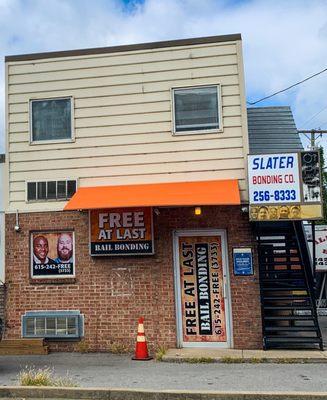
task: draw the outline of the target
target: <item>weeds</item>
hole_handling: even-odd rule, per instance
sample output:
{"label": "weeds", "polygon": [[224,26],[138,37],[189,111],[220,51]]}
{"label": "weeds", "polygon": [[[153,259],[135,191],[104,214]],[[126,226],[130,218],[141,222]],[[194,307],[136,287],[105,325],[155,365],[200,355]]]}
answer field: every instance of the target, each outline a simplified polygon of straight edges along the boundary
{"label": "weeds", "polygon": [[253,357],[251,358],[245,362],[251,363],[255,363],[253,364],[260,363],[267,363],[268,361],[268,359],[264,357],[263,358],[259,358]]}
{"label": "weeds", "polygon": [[294,358],[278,358],[277,360],[276,358],[276,363],[281,364],[292,364],[303,363],[303,360]]}
{"label": "weeds", "polygon": [[214,358],[208,357],[202,357],[196,358],[198,357],[194,357],[190,358],[185,358],[185,360],[182,360],[188,363],[213,363],[215,362]]}
{"label": "weeds", "polygon": [[158,361],[162,361],[163,356],[166,354],[167,349],[163,346],[159,346],[157,350],[156,349],[155,359]]}
{"label": "weeds", "polygon": [[108,350],[110,353],[117,354],[126,354],[130,353],[130,350],[128,346],[121,343],[113,343],[109,346]]}
{"label": "weeds", "polygon": [[245,361],[240,357],[235,357],[223,356],[225,357],[221,357],[219,361],[222,363],[228,363],[226,364],[235,363],[242,363]]}
{"label": "weeds", "polygon": [[64,377],[55,377],[53,369],[48,367],[37,369],[33,367],[26,367],[19,373],[19,382],[21,386],[44,386],[67,387],[76,387],[78,386],[68,375]]}
{"label": "weeds", "polygon": [[90,350],[88,343],[85,341],[83,340],[79,342],[76,346],[77,351],[81,353],[88,353]]}

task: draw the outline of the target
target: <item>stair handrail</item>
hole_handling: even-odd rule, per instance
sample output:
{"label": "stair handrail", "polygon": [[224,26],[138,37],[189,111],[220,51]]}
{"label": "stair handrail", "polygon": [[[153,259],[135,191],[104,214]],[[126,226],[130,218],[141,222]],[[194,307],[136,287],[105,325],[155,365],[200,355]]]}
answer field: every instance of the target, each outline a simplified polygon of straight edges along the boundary
{"label": "stair handrail", "polygon": [[[293,225],[296,238],[300,255],[303,265],[303,270],[309,285],[309,294],[310,300],[312,305],[313,315],[317,322],[318,337],[320,338],[321,342],[321,348],[322,346],[322,337],[317,314],[316,303],[315,288],[313,272],[312,263],[313,261],[310,256],[308,243],[307,238],[304,232],[303,221],[293,221]],[[302,245],[304,245],[306,249],[305,253],[303,250]]]}
{"label": "stair handrail", "polygon": [[[315,288],[313,273],[313,263],[310,255],[308,243],[306,235],[304,233],[304,229],[302,221],[293,221],[294,230],[296,235],[300,256],[304,266],[304,272],[307,278],[310,288],[310,294],[312,294],[312,300],[316,301],[314,292]],[[303,244],[305,247],[307,251],[303,252]]]}

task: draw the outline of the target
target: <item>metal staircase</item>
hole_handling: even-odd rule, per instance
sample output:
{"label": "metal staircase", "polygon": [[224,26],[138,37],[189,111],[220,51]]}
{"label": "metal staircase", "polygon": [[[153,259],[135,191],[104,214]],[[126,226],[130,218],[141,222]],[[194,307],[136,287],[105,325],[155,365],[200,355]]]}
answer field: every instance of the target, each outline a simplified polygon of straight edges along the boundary
{"label": "metal staircase", "polygon": [[256,230],[258,245],[259,266],[264,346],[265,349],[278,348],[307,348],[318,347],[323,350],[323,344],[316,311],[314,288],[314,282],[309,252],[303,227],[301,222],[261,222],[256,224]]}

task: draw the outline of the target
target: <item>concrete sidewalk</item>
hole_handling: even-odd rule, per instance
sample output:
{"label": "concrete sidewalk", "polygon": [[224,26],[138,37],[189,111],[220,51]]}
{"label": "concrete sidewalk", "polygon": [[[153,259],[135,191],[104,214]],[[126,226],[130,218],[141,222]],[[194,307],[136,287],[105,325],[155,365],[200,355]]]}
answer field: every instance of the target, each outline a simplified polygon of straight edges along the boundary
{"label": "concrete sidewalk", "polygon": [[262,363],[266,362],[275,363],[291,363],[295,362],[302,363],[327,363],[327,351],[313,350],[269,350],[265,351],[261,350],[240,350],[228,349],[206,348],[184,348],[180,349],[169,349],[162,358],[162,361],[173,362],[208,362],[235,363],[240,362],[247,363]]}
{"label": "concrete sidewalk", "polygon": [[205,391],[235,392],[246,391],[256,392],[260,391],[276,393],[280,391],[285,392],[314,392],[327,393],[327,363],[315,364],[232,364],[216,363],[202,364],[157,362],[153,361],[146,362],[132,361],[130,356],[94,353],[90,354],[66,353],[53,353],[48,355],[38,356],[0,356],[0,386],[15,386],[19,384],[18,379],[19,372],[25,367],[43,368],[48,367],[53,368],[56,375],[62,377],[68,375],[80,388],[89,388],[94,387],[112,389],[110,388],[158,391],[164,390]]}

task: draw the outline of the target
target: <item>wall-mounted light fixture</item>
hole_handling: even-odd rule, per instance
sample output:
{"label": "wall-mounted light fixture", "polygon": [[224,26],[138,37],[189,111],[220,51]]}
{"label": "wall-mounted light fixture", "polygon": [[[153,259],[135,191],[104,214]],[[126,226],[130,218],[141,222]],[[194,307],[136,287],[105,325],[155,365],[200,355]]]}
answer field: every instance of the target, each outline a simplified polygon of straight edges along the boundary
{"label": "wall-mounted light fixture", "polygon": [[202,210],[200,206],[198,206],[194,208],[194,213],[197,217],[198,216],[202,214]]}
{"label": "wall-mounted light fixture", "polygon": [[16,232],[20,232],[20,228],[21,230],[19,223],[19,217],[18,210],[16,210],[16,223],[14,228]]}

